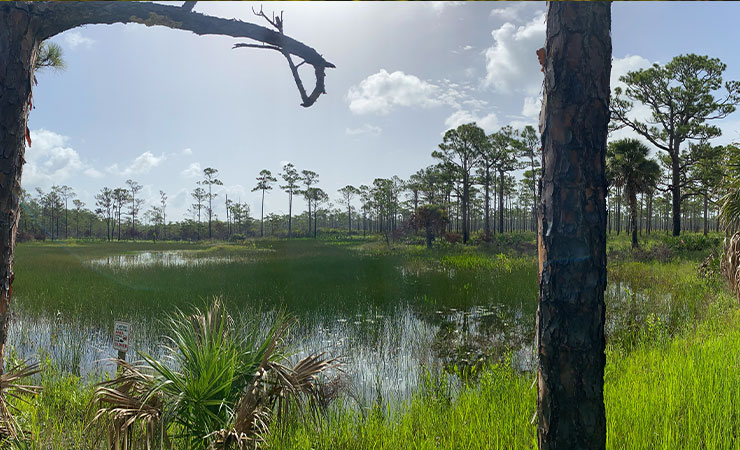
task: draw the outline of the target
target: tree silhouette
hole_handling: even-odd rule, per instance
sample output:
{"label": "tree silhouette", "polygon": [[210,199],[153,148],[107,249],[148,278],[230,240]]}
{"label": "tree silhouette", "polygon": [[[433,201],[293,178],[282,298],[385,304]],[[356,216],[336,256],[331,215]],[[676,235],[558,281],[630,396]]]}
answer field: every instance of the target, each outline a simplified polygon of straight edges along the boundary
{"label": "tree silhouette", "polygon": [[278,180],[272,176],[271,171],[264,169],[260,171],[258,178],[256,178],[258,183],[252,190],[252,192],[258,191],[262,190],[261,215],[260,232],[260,236],[263,237],[264,235],[264,207],[265,191],[272,190],[272,184]]}
{"label": "tree silhouette", "polygon": [[351,185],[348,185],[338,190],[340,194],[342,199],[342,203],[347,206],[348,224],[348,234],[352,235],[351,234],[351,216],[352,212],[351,203],[352,200],[355,196],[360,194],[360,191],[355,187]]}
{"label": "tree silhouette", "polygon": [[197,216],[197,240],[200,241],[201,239],[201,211],[204,206],[204,202],[208,199],[208,195],[206,191],[199,185],[202,183],[198,182],[199,186],[191,193],[191,197],[196,201],[191,206],[192,210]]}
{"label": "tree silhouette", "polygon": [[471,172],[480,162],[482,147],[486,145],[486,136],[484,131],[474,123],[469,123],[447,131],[444,136],[443,141],[439,146],[439,150],[432,153],[433,157],[439,159],[451,169],[461,181],[461,187],[458,193],[462,202],[463,244],[469,240],[469,231],[468,208],[470,198]]}
{"label": "tree silhouette", "polygon": [[202,185],[208,186],[208,190],[205,198],[208,200],[208,205],[207,209],[208,219],[209,239],[212,239],[212,230],[213,208],[213,199],[217,197],[218,194],[213,194],[212,187],[215,185],[219,186],[223,184],[221,180],[216,177],[218,170],[210,167],[203,169],[204,179],[199,183]]}
{"label": "tree silhouette", "polygon": [[132,235],[136,236],[135,235],[136,229],[136,216],[140,208],[141,202],[137,202],[136,194],[144,187],[134,180],[128,179],[126,182],[130,195],[131,204],[130,211],[132,230]]}
{"label": "tree silhouette", "polygon": [[292,205],[294,193],[298,192],[300,185],[297,183],[302,179],[292,163],[286,163],[283,167],[283,171],[281,174],[282,179],[285,181],[285,185],[281,185],[280,188],[284,190],[288,194],[289,200],[288,223],[288,238],[292,237]]}
{"label": "tree silhouette", "polygon": [[306,188],[301,191],[307,203],[308,207],[308,235],[310,236],[311,232],[311,228],[312,208],[311,210],[312,203],[312,199],[313,191],[311,191],[313,185],[319,183],[319,175],[315,172],[308,170],[302,170],[300,180]]}

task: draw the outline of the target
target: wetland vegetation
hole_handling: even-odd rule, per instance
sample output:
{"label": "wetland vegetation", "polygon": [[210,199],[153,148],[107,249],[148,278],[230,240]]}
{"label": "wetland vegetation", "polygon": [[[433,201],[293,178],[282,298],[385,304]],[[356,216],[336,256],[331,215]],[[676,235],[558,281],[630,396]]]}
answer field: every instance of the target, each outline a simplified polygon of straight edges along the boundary
{"label": "wetland vegetation", "polygon": [[[129,361],[147,353],[162,358],[167,316],[205,304],[217,294],[238,324],[256,320],[265,327],[283,313],[297,319],[286,340],[294,361],[317,351],[342,360],[344,369],[338,375],[338,394],[322,413],[307,421],[296,417],[282,422],[266,439],[269,448],[536,448],[534,371],[534,325],[537,291],[537,268],[532,235],[525,233],[476,247],[438,242],[431,251],[420,245],[387,246],[382,240],[354,238],[334,239],[256,240],[239,243],[93,242],[24,243],[18,246],[16,268],[25,275],[16,282],[16,303],[9,343],[11,360],[39,359],[44,370],[33,379],[45,388],[40,394],[17,403],[19,424],[32,435],[33,448],[105,448],[105,433],[88,426],[95,383],[113,376],[111,333],[114,319],[131,321],[134,333]],[[697,268],[720,243],[720,235],[646,238],[641,252],[632,252],[626,235],[609,240],[609,285],[606,293],[607,368],[605,382],[609,448],[649,448],[675,441],[675,448],[736,448],[738,431],[740,312],[713,262],[702,272]]]}

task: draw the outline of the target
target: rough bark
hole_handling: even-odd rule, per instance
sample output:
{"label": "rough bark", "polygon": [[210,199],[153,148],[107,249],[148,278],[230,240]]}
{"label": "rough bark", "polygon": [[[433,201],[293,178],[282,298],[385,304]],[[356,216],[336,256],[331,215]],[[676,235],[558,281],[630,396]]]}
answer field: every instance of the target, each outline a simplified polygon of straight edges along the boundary
{"label": "rough bark", "polygon": [[21,189],[21,177],[26,143],[27,121],[32,98],[33,71],[40,41],[37,37],[38,33],[39,20],[29,14],[29,5],[20,3],[5,5],[0,9],[0,218],[0,374],[4,368],[4,352],[10,316],[10,304],[12,292],[15,237],[18,224]]}
{"label": "rough bark", "polygon": [[538,367],[538,445],[541,450],[605,449],[606,425],[603,392],[605,357],[604,321],[605,317],[604,294],[606,283],[606,203],[605,155],[609,110],[611,51],[610,25],[611,21],[610,2],[549,2],[547,11],[546,56],[543,109],[540,122],[543,146],[543,186],[541,194],[539,303],[537,317]]}

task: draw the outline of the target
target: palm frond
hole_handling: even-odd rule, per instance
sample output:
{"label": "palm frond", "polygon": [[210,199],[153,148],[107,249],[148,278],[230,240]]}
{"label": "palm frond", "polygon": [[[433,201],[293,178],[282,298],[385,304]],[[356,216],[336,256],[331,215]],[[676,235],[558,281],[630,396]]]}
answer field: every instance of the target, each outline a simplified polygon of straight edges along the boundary
{"label": "palm frond", "polygon": [[10,409],[18,410],[7,400],[11,398],[21,401],[28,401],[20,395],[37,395],[41,390],[41,386],[26,384],[22,381],[35,374],[41,372],[39,364],[26,361],[14,366],[5,371],[0,377],[0,440],[14,440],[26,436],[13,415]]}

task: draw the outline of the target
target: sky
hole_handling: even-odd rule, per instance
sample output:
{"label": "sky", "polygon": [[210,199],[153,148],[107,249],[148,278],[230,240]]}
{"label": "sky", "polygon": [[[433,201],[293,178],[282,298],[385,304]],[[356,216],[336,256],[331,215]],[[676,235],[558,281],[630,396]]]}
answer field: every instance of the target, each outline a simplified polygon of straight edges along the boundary
{"label": "sky", "polygon": [[[218,36],[198,36],[184,31],[138,25],[90,25],[65,32],[52,39],[63,48],[66,70],[39,72],[29,124],[33,145],[27,149],[22,184],[29,191],[65,184],[71,186],[87,207],[94,210],[94,196],[103,187],[124,187],[127,178],[140,182],[147,209],[159,203],[159,190],[168,193],[168,220],[182,220],[193,201],[190,195],[206,166],[216,168],[222,183],[214,212],[223,219],[225,197],[250,204],[253,217],[259,213],[261,195],[253,190],[259,170],[268,169],[277,177],[286,162],[318,173],[321,186],[337,205],[337,190],[346,185],[371,184],[375,177],[407,176],[435,162],[431,156],[446,130],[474,120],[490,134],[506,124],[518,128],[535,124],[540,106],[542,75],[534,52],[545,44],[545,2],[268,2],[262,5],[266,13],[284,11],[285,33],[316,49],[338,68],[327,70],[326,91],[314,106],[304,109],[285,59],[277,53],[253,49],[231,49],[234,43],[248,41]],[[740,2],[614,2],[612,8],[612,87],[617,86],[619,76],[657,62],[663,64],[678,54],[695,53],[720,58],[726,65],[725,80],[740,80],[740,56],[735,49]],[[195,12],[267,25],[251,11],[260,3],[198,2]],[[740,140],[740,111],[718,123],[725,133],[716,144]],[[266,196],[264,212],[287,213],[288,196],[277,187]],[[302,199],[294,202],[295,213],[305,209]],[[313,75],[306,71],[304,84],[313,86]],[[635,108],[637,118],[646,115],[644,108]],[[621,130],[613,138],[630,135]]]}

